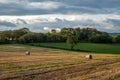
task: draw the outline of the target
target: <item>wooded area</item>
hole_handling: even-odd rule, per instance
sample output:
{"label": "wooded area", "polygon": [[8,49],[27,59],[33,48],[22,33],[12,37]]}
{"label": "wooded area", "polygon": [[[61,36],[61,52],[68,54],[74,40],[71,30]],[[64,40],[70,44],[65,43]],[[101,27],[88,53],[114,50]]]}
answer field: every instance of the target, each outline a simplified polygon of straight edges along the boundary
{"label": "wooded area", "polygon": [[113,36],[109,35],[107,32],[103,32],[96,30],[98,29],[90,28],[81,28],[83,29],[77,28],[64,28],[60,30],[62,31],[58,32],[57,31],[53,29],[53,30],[50,31],[52,32],[40,33],[32,32],[27,28],[23,28],[21,29],[16,30],[2,31],[0,33],[0,42],[1,44],[10,43],[33,43],[48,42],[67,42],[69,45],[69,43],[73,43],[73,45],[77,43],[78,42],[85,42],[100,43],[120,43],[120,35]]}

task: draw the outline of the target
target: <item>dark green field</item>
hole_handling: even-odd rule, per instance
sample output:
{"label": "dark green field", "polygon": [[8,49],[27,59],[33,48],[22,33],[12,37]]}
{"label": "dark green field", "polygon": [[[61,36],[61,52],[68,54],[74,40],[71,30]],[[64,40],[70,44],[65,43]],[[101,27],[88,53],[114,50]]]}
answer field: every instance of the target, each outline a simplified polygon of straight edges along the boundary
{"label": "dark green field", "polygon": [[[75,51],[87,52],[100,53],[105,53],[116,54],[120,54],[120,45],[117,45],[113,44],[115,45],[111,44],[102,44],[88,43],[78,43],[74,48]],[[61,49],[70,50],[70,47],[65,43],[33,43],[30,45],[43,47],[54,48]]]}

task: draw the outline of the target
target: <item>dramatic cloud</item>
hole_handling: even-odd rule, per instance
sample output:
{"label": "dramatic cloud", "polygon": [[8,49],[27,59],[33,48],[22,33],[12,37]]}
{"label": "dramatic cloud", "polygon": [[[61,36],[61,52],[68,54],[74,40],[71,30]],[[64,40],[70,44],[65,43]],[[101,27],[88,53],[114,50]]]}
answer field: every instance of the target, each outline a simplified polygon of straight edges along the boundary
{"label": "dramatic cloud", "polygon": [[1,30],[18,29],[24,27],[26,27],[33,31],[38,32],[50,31],[51,29],[55,29],[59,32],[61,28],[66,27],[82,27],[80,28],[87,27],[91,27],[96,28],[102,31],[113,32],[120,32],[120,9],[119,4],[120,6],[120,0],[0,0],[0,26]]}
{"label": "dramatic cloud", "polygon": [[73,13],[74,15],[74,13],[79,14],[79,13],[96,14],[105,14],[109,13],[114,14],[118,14],[120,13],[120,9],[119,4],[120,6],[120,0],[0,0],[0,10],[1,8],[0,14],[3,15],[28,15],[49,14],[55,13],[64,14],[69,14]]}
{"label": "dramatic cloud", "polygon": [[4,23],[4,26],[13,26],[13,29],[17,29],[19,28],[26,27],[35,32],[40,32],[51,31],[51,29],[57,29],[55,30],[60,31],[61,28],[68,27],[74,27],[72,28],[79,27],[83,28],[85,27],[89,27],[96,28],[101,31],[114,32],[118,32],[120,31],[120,27],[119,24],[120,26],[119,20],[120,22],[120,15],[92,15],[85,14],[81,15],[62,15],[58,14],[60,15],[52,14],[53,15],[49,14],[51,15],[43,15],[27,16],[3,16],[0,18],[0,22],[1,22],[3,26],[3,22],[7,21],[8,22],[10,23],[8,24],[9,23]]}

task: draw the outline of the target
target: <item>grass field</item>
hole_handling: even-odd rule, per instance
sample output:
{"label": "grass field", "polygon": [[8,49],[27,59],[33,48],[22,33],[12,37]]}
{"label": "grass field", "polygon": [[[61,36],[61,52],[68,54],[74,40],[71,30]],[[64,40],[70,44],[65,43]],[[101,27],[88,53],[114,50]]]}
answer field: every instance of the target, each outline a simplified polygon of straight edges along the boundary
{"label": "grass field", "polygon": [[[93,59],[91,60],[85,58],[86,55],[90,53],[86,52],[77,52],[62,50],[55,49],[45,48],[30,46],[15,44],[16,45],[12,45],[8,44],[10,45],[0,45],[0,80],[119,80],[120,74],[120,55],[116,54],[97,54],[93,53]],[[31,51],[31,55],[27,56],[25,55],[25,51],[27,51],[27,50]]]}
{"label": "grass field", "polygon": [[[87,52],[100,53],[108,53],[111,54],[109,53],[114,54],[120,54],[120,45],[106,44],[102,44],[88,43],[79,43],[75,46],[74,50],[76,51]],[[37,44],[33,43],[32,45],[46,47],[52,48],[63,49],[69,50],[71,48],[65,43],[35,43]]]}

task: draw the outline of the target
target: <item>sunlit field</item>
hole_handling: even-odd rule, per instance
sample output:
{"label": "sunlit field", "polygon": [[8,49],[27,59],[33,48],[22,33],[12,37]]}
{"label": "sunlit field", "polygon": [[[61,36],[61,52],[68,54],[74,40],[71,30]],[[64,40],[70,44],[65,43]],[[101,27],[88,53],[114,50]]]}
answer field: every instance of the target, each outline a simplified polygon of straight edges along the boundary
{"label": "sunlit field", "polygon": [[[118,54],[99,54],[91,53],[93,55],[93,59],[92,60],[88,59],[85,58],[86,55],[90,53],[89,52],[77,52],[69,51],[54,49],[45,48],[37,47],[22,45],[0,45],[0,80],[90,80],[119,80],[120,74],[120,55]],[[25,51],[27,51],[28,49],[31,53],[31,55],[25,55]]]}

